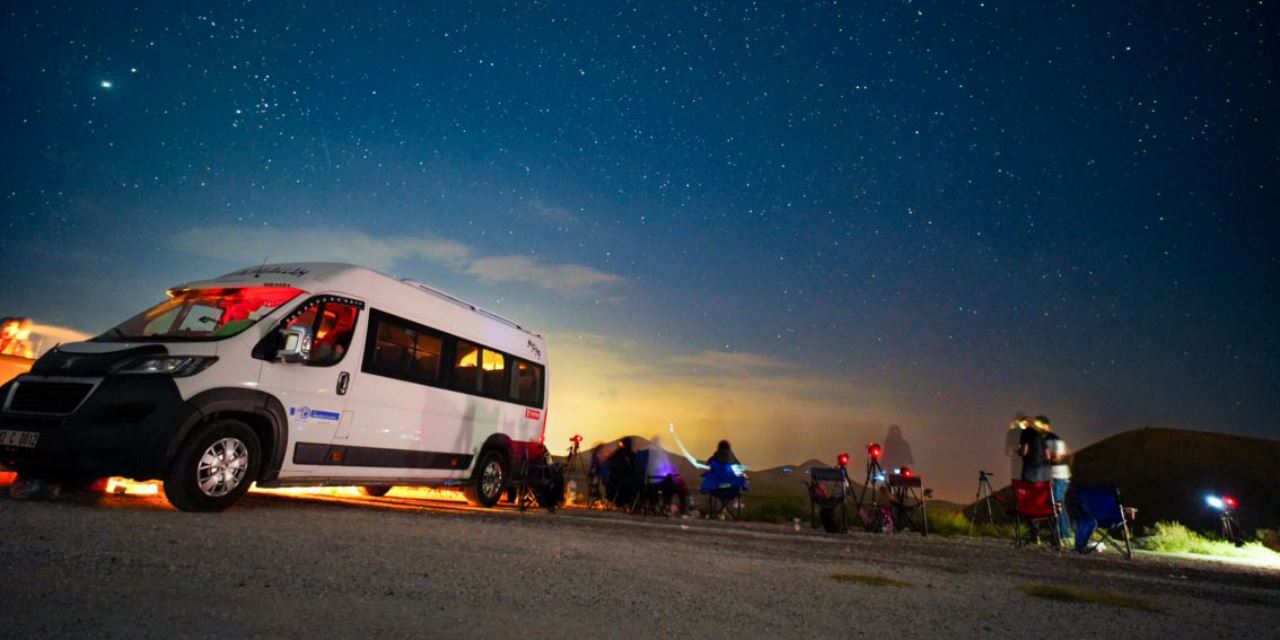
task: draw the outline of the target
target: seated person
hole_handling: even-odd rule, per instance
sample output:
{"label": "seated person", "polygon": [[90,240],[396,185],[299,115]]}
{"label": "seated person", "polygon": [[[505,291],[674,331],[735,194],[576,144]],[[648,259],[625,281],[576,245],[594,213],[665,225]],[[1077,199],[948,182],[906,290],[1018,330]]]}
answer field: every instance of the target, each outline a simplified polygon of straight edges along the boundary
{"label": "seated person", "polygon": [[633,441],[629,436],[619,442],[618,447],[609,458],[605,465],[607,469],[606,480],[606,498],[617,505],[626,506],[634,502],[638,490],[636,464],[636,454],[633,448]]}
{"label": "seated person", "polygon": [[329,333],[322,338],[317,340],[308,363],[316,366],[326,366],[335,364],[341,361],[352,338],[352,330],[341,330]]}
{"label": "seated person", "polygon": [[714,454],[708,458],[707,465],[710,466],[714,463],[729,466],[741,464],[734,454],[728,440],[721,440],[718,444],[717,448]]}
{"label": "seated person", "polygon": [[666,507],[669,509],[674,505],[676,513],[681,514],[686,513],[689,507],[689,490],[683,478],[678,474],[668,474],[661,480],[660,487],[667,499]]}

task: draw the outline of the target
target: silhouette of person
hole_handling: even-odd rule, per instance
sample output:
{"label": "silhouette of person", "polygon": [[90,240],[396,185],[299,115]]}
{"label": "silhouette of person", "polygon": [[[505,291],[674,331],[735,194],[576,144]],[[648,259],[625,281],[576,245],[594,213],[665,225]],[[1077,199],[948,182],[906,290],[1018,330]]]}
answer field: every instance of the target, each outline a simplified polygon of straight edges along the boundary
{"label": "silhouette of person", "polygon": [[914,465],[914,460],[910,445],[903,435],[901,427],[897,425],[891,425],[883,442],[883,466],[888,474],[894,469]]}

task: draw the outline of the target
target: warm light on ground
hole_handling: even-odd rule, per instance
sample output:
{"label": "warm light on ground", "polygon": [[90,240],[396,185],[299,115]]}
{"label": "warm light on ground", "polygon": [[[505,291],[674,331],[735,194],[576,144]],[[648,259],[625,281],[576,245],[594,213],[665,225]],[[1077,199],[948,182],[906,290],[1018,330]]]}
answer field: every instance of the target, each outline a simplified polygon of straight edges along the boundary
{"label": "warm light on ground", "polygon": [[[366,495],[359,486],[312,486],[269,488],[260,487],[255,484],[249,490],[254,493],[290,497],[324,497],[348,499],[375,500],[380,499]],[[465,498],[459,490],[445,488],[410,486],[399,486],[394,488],[384,497],[389,498],[413,499],[465,503]],[[120,477],[107,478],[102,488],[103,493],[118,495],[151,496],[161,494],[162,484],[158,481],[148,481],[142,482]]]}
{"label": "warm light on ground", "polygon": [[324,486],[291,487],[271,488],[260,487],[255,484],[250,489],[250,493],[258,493],[285,496],[322,496],[352,498],[362,498],[366,497],[357,486],[340,486],[336,487]]}
{"label": "warm light on ground", "polygon": [[[310,497],[329,497],[349,499],[365,499],[376,500],[377,498],[366,495],[359,486],[315,486],[268,488],[260,487],[255,484],[249,492],[283,496]],[[389,498],[416,499],[465,503],[465,498],[459,490],[433,487],[409,486],[396,486],[384,497]]]}
{"label": "warm light on ground", "polygon": [[140,482],[125,478],[113,477],[107,480],[102,492],[115,495],[159,495],[162,484],[158,481],[150,481]]}
{"label": "warm light on ground", "polygon": [[388,497],[419,499],[466,503],[466,500],[460,490],[434,487],[410,486],[397,486],[388,493]]}

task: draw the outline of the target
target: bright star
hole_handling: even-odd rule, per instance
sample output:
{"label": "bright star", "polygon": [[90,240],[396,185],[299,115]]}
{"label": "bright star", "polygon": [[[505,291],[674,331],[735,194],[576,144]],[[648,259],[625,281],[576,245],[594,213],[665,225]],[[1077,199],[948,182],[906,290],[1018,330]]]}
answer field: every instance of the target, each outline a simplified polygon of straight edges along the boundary
{"label": "bright star", "polygon": [[102,80],[100,83],[101,88],[106,89],[110,89],[113,87],[113,83],[108,80]]}

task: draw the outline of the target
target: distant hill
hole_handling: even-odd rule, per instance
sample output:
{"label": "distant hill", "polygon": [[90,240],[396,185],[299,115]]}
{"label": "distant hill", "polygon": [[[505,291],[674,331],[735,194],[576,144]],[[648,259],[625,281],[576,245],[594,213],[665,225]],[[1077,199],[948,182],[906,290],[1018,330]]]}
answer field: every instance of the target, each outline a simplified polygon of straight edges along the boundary
{"label": "distant hill", "polygon": [[1139,526],[1149,526],[1160,520],[1175,520],[1196,528],[1213,528],[1217,516],[1206,507],[1204,499],[1208,493],[1228,494],[1239,500],[1242,523],[1245,527],[1280,527],[1280,441],[1199,431],[1156,428],[1142,428],[1109,437],[1077,452],[1072,463],[1074,479],[1084,484],[1117,484],[1126,504],[1138,508]]}

